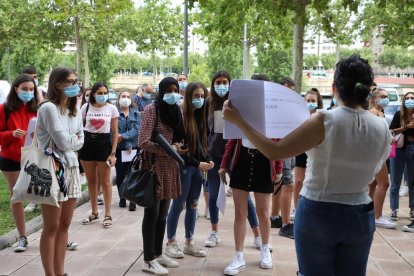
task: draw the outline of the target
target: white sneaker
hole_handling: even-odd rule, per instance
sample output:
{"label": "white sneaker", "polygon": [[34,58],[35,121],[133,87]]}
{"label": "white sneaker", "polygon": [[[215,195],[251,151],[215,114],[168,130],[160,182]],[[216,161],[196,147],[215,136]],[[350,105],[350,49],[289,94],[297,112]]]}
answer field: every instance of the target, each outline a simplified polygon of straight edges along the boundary
{"label": "white sneaker", "polygon": [[27,250],[28,244],[27,238],[24,236],[23,236],[19,238],[18,243],[14,249],[14,252],[23,252]]}
{"label": "white sneaker", "polygon": [[294,221],[295,217],[296,210],[294,208],[291,212],[290,216],[290,220],[293,221]]}
{"label": "white sneaker", "polygon": [[168,270],[161,265],[155,260],[149,262],[148,263],[144,261],[142,265],[142,271],[153,273],[155,275],[168,275]]}
{"label": "white sneaker", "polygon": [[400,198],[401,197],[408,196],[408,186],[405,185],[401,185],[399,193]]}
{"label": "white sneaker", "polygon": [[245,270],[245,261],[243,257],[239,256],[236,255],[233,260],[224,270],[224,274],[227,275],[238,275],[238,273]]}
{"label": "white sneaker", "polygon": [[208,247],[215,247],[220,241],[219,233],[215,231],[211,231],[209,235],[207,240],[205,242],[205,246]]}
{"label": "white sneaker", "polygon": [[[261,236],[256,237],[254,238],[253,247],[256,249],[260,249],[262,245],[262,241]],[[270,251],[271,253],[273,249],[271,245],[268,245]]]}
{"label": "white sneaker", "polygon": [[168,244],[167,245],[164,251],[167,256],[178,259],[183,258],[184,258],[184,255],[182,251],[180,250],[176,241],[173,242]]}
{"label": "white sneaker", "polygon": [[157,258],[156,261],[163,266],[170,268],[175,268],[179,267],[179,263],[173,260],[164,254],[163,254]]}
{"label": "white sneaker", "polygon": [[375,221],[376,227],[381,228],[389,229],[393,229],[397,228],[397,227],[396,223],[393,222],[389,220],[389,219],[382,216],[381,218],[375,219]]}
{"label": "white sneaker", "polygon": [[75,250],[78,246],[79,244],[75,242],[69,241],[67,244],[66,249],[71,251]]}
{"label": "white sneaker", "polygon": [[191,242],[190,245],[185,245],[184,250],[184,254],[193,255],[191,256],[200,257],[205,257],[207,255],[206,252],[201,249],[197,248],[198,247],[194,244],[196,243]]}
{"label": "white sneaker", "polygon": [[228,189],[226,192],[226,196],[229,197],[231,197],[233,194],[231,189]]}
{"label": "white sneaker", "polygon": [[37,205],[36,203],[32,202],[31,202],[24,208],[24,212],[26,213],[30,213],[34,211],[36,209]]}
{"label": "white sneaker", "polygon": [[261,260],[260,267],[263,269],[268,269],[272,268],[272,257],[269,249],[268,246],[262,246],[261,249]]}
{"label": "white sneaker", "polygon": [[103,196],[102,194],[99,194],[97,198],[97,205],[104,205],[104,201]]}
{"label": "white sneaker", "polygon": [[207,219],[210,219],[209,207],[207,206],[205,209],[204,213],[204,217]]}

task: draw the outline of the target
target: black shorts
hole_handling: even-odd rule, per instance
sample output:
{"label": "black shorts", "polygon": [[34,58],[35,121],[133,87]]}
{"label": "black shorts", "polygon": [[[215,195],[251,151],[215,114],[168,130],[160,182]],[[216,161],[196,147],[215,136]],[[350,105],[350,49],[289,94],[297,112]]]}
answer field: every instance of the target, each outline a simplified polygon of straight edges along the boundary
{"label": "black shorts", "polygon": [[21,169],[20,162],[15,161],[10,159],[5,159],[7,158],[0,157],[0,170],[3,171],[20,171]]}
{"label": "black shorts", "polygon": [[233,171],[230,178],[230,187],[233,188],[251,192],[268,193],[274,193],[274,184],[272,183],[270,161],[262,154],[258,150],[252,149],[248,149],[242,145],[240,152],[237,162]]}
{"label": "black shorts", "polygon": [[110,133],[91,133],[85,131],[84,145],[79,152],[79,159],[83,161],[94,161],[105,162],[108,158],[111,153],[112,146],[110,137]]}
{"label": "black shorts", "polygon": [[305,168],[307,167],[307,158],[308,158],[306,154],[307,153],[303,153],[301,154],[297,156],[296,155],[295,162],[295,166]]}

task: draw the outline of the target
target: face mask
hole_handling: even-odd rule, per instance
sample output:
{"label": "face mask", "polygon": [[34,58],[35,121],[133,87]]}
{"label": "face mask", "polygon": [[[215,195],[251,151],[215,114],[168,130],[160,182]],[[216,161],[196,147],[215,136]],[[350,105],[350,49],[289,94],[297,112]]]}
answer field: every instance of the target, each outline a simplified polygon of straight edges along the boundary
{"label": "face mask", "polygon": [[26,103],[32,100],[34,96],[34,92],[31,92],[20,90],[18,94],[17,94],[20,100]]}
{"label": "face mask", "polygon": [[215,85],[214,87],[217,94],[221,97],[223,97],[228,93],[229,87],[228,85]]}
{"label": "face mask", "polygon": [[389,99],[387,98],[383,98],[379,100],[379,105],[383,107],[387,107],[389,104]]}
{"label": "face mask", "polygon": [[187,86],[187,82],[179,82],[179,89],[181,90],[185,90]]}
{"label": "face mask", "polygon": [[200,99],[196,99],[192,100],[192,104],[195,109],[198,109],[202,107],[204,103],[204,98],[198,98]]}
{"label": "face mask", "polygon": [[85,96],[85,101],[88,102],[89,102],[90,96]]}
{"label": "face mask", "polygon": [[409,109],[412,108],[414,108],[414,100],[406,100],[405,103],[405,107]]}
{"label": "face mask", "polygon": [[102,104],[106,103],[108,100],[109,96],[107,95],[97,95],[96,97],[95,95],[96,102]]}
{"label": "face mask", "polygon": [[151,99],[151,93],[145,93],[144,92],[143,97],[148,100]]}
{"label": "face mask", "polygon": [[131,104],[131,100],[127,98],[121,98],[119,101],[120,106],[123,107],[129,107]]}
{"label": "face mask", "polygon": [[308,108],[308,110],[314,110],[319,106],[315,103],[309,102],[311,103],[308,103],[306,104]]}
{"label": "face mask", "polygon": [[336,106],[337,104],[336,98],[333,98],[332,100],[334,105]]}
{"label": "face mask", "polygon": [[172,105],[176,104],[179,99],[180,99],[180,95],[177,93],[167,93],[169,94],[165,94],[163,98],[164,102],[165,102],[170,105]]}
{"label": "face mask", "polygon": [[39,83],[38,79],[34,79],[35,84],[37,87]]}
{"label": "face mask", "polygon": [[76,84],[72,86],[68,86],[64,88],[64,92],[67,97],[74,97],[78,95],[80,91],[80,87]]}

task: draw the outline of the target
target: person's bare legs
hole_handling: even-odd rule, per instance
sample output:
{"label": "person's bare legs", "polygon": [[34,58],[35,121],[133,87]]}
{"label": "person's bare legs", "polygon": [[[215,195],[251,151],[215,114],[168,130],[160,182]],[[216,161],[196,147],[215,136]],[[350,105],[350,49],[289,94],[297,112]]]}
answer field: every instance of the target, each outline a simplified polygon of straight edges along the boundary
{"label": "person's bare legs", "polygon": [[[256,206],[256,211],[258,218],[259,222],[259,226],[263,245],[269,244],[270,230],[270,222],[269,218],[270,214],[269,209],[270,211],[270,201],[272,194],[262,193],[254,193]],[[247,207],[247,197],[246,199],[246,209]],[[234,188],[233,191],[235,190]]]}
{"label": "person's bare legs", "polygon": [[293,193],[295,210],[297,207],[299,196],[300,190],[302,189],[305,176],[305,174],[306,168],[296,166],[294,169],[295,177],[295,181]]}
{"label": "person's bare legs", "polygon": [[40,251],[41,259],[45,274],[45,276],[56,276],[55,269],[55,265],[56,243],[56,239],[60,221],[60,217],[62,209],[62,202],[60,202],[60,208],[55,206],[44,204],[40,205],[42,206],[43,228],[40,240]]}
{"label": "person's bare legs", "polygon": [[55,251],[54,266],[56,275],[64,275],[64,265],[66,249],[67,244],[68,240],[68,230],[73,216],[74,210],[76,206],[76,198],[71,198],[66,201],[62,203],[62,208],[60,217],[59,226],[55,241]]}
{"label": "person's bare legs", "polygon": [[279,216],[280,212],[280,200],[281,192],[280,190],[277,194],[273,194],[271,198],[272,204],[271,208],[272,208],[271,212],[271,216],[274,217]]}
{"label": "person's bare legs", "polygon": [[97,202],[96,200],[98,195],[97,174],[97,162],[95,161],[85,161],[81,160],[82,165],[84,169],[87,180],[88,189],[90,197],[91,208],[93,214],[97,214],[98,212]]}
{"label": "person's bare legs", "polygon": [[[11,209],[12,215],[14,220],[20,237],[24,236],[26,235],[25,220],[25,216],[23,204],[22,202],[18,203],[11,204]],[[20,172],[18,171],[2,171],[3,174],[9,187],[10,199],[12,196],[13,189],[17,181]]]}
{"label": "person's bare legs", "polygon": [[234,231],[234,236],[236,251],[243,252],[244,242],[246,234],[246,222],[248,210],[247,205],[248,196],[249,192],[238,189],[233,188],[233,199],[235,208]]}
{"label": "person's bare legs", "polygon": [[290,223],[290,213],[292,194],[294,189],[292,184],[287,184],[282,186],[280,200],[280,205],[282,220],[283,225],[285,225]]}
{"label": "person's bare legs", "polygon": [[389,184],[388,171],[386,165],[384,164],[380,171],[379,171],[375,177],[376,182],[377,184],[375,188],[374,198],[375,218],[377,219],[381,217],[384,203],[387,191],[389,187],[390,183]]}
{"label": "person's bare legs", "polygon": [[104,205],[105,209],[104,216],[111,216],[111,212],[112,192],[112,184],[110,180],[111,168],[105,163],[107,162],[97,162],[98,171],[99,179],[101,183],[104,197]]}

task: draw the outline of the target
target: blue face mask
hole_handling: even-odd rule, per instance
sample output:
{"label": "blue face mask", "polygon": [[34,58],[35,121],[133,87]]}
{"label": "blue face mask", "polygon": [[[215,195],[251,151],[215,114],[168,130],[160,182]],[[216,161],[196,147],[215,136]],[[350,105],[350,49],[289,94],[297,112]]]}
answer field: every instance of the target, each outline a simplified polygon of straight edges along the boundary
{"label": "blue face mask", "polygon": [[224,97],[228,92],[229,90],[229,86],[227,85],[215,85],[214,88],[216,92],[220,97]]}
{"label": "blue face mask", "polygon": [[167,93],[169,94],[165,94],[163,98],[164,102],[165,102],[170,105],[173,105],[177,103],[177,102],[180,98],[180,94],[176,93]]}
{"label": "blue face mask", "polygon": [[151,94],[149,93],[144,93],[143,95],[143,99],[144,98],[148,100],[151,99]]}
{"label": "blue face mask", "polygon": [[387,98],[381,98],[379,101],[379,105],[381,105],[383,107],[387,107],[389,104],[389,99]]}
{"label": "blue face mask", "polygon": [[20,90],[18,94],[17,94],[20,100],[26,103],[32,100],[34,96],[34,92],[32,92]]}
{"label": "blue face mask", "polygon": [[337,105],[337,102],[336,98],[333,98],[332,101],[335,106]]}
{"label": "blue face mask", "polygon": [[312,110],[310,111],[317,109],[318,106],[317,103],[313,103],[311,102],[306,104],[309,110]]}
{"label": "blue face mask", "polygon": [[198,109],[202,107],[204,103],[204,98],[200,98],[192,100],[192,104],[195,109]]}
{"label": "blue face mask", "polygon": [[97,103],[103,104],[107,102],[109,97],[108,95],[96,95],[95,98]]}
{"label": "blue face mask", "polygon": [[185,90],[187,86],[187,82],[181,82],[183,81],[179,82],[179,89],[181,90]]}
{"label": "blue face mask", "polygon": [[76,84],[72,86],[68,86],[64,88],[64,92],[66,96],[70,98],[70,97],[74,97],[78,95],[80,91],[80,88],[78,84]]}
{"label": "blue face mask", "polygon": [[405,106],[407,109],[414,108],[414,100],[406,100],[405,102]]}

